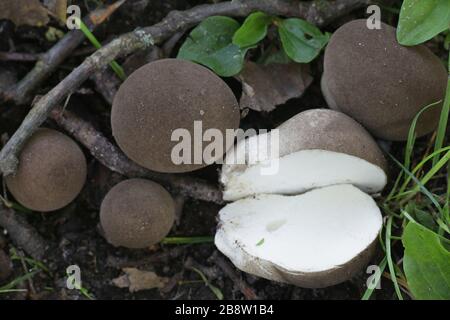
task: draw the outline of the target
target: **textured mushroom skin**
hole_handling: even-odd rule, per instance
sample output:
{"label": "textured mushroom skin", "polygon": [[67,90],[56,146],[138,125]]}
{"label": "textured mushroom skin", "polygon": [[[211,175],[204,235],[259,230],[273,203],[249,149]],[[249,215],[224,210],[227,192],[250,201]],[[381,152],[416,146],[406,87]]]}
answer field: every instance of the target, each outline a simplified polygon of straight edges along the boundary
{"label": "textured mushroom skin", "polygon": [[[426,106],[443,99],[447,80],[447,72],[440,59],[436,56],[426,47],[422,45],[411,47],[401,46],[396,39],[396,29],[382,22],[381,30],[375,29],[371,30],[367,28],[365,19],[351,21],[339,28],[332,36],[325,52],[322,85],[322,90],[328,103],[331,108],[344,112],[359,122],[377,137],[390,140],[403,140],[407,139],[410,124],[417,113]],[[419,136],[425,135],[435,129],[438,122],[440,111],[440,107],[434,107],[423,113],[417,125],[417,132]]]}
{"label": "textured mushroom skin", "polygon": [[86,180],[86,176],[87,168],[85,156],[79,146],[71,139],[67,136],[57,131],[40,127],[25,144],[19,157],[19,164],[16,174],[5,177],[7,187],[17,201],[27,208],[37,211],[45,212],[57,210],[65,206],[75,199],[81,190]]}
{"label": "textured mushroom skin", "polygon": [[170,194],[160,185],[148,180],[140,179],[130,179],[121,182],[112,188],[105,197],[101,205],[100,214],[100,222],[108,242],[115,246],[121,246],[129,248],[143,248],[152,246],[162,240],[169,232],[173,224],[175,216],[175,206],[174,201]]}
{"label": "textured mushroom skin", "polygon": [[[180,142],[171,141],[172,131],[179,128],[184,128],[190,131],[193,139],[194,121],[202,121],[203,132],[210,128],[219,129],[225,137],[225,129],[238,129],[240,117],[238,104],[232,91],[221,79],[205,67],[187,61],[174,59],[164,59],[147,64],[136,71],[122,84],[115,97],[111,113],[111,124],[114,137],[120,147],[130,159],[151,170],[162,172],[185,172],[195,170],[205,166],[207,164],[185,164],[175,165],[171,159],[172,148]],[[224,152],[230,147],[232,143],[224,146]],[[219,159],[223,154],[217,154],[215,160]],[[192,141],[190,150],[194,151],[194,145]]]}
{"label": "textured mushroom skin", "polygon": [[319,149],[343,153],[363,159],[373,164],[378,166],[387,172],[387,162],[381,150],[374,139],[361,125],[351,118],[343,113],[337,111],[325,109],[312,109],[303,112],[293,117],[282,124],[278,127],[281,136],[286,136],[287,138],[283,140],[280,146],[280,152],[283,156],[300,150],[313,149]]}

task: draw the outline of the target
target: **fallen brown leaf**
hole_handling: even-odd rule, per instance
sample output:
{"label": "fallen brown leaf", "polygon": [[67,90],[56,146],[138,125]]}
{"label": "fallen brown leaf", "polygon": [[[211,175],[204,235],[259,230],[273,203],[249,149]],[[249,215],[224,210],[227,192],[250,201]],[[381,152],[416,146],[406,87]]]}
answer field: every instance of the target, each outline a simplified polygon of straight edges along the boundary
{"label": "fallen brown leaf", "polygon": [[311,83],[313,79],[309,73],[309,65],[296,63],[280,64],[274,63],[266,65],[262,65],[247,61],[241,73],[237,77],[242,84],[242,95],[240,101],[241,110],[247,108],[257,111],[269,112],[275,109],[277,105],[283,104],[288,100],[292,98],[300,97]]}
{"label": "fallen brown leaf", "polygon": [[128,288],[131,293],[139,291],[151,289],[156,288],[162,288],[169,282],[168,278],[158,276],[155,272],[141,270],[134,268],[123,268],[122,271],[126,273],[112,280],[114,285],[120,288]]}
{"label": "fallen brown leaf", "polygon": [[46,8],[37,0],[0,0],[0,19],[6,19],[10,20],[17,26],[23,25],[38,26],[42,26],[46,25],[49,21],[48,12]]}
{"label": "fallen brown leaf", "polygon": [[44,4],[49,10],[52,14],[54,16],[61,22],[66,22],[67,0],[44,0]]}

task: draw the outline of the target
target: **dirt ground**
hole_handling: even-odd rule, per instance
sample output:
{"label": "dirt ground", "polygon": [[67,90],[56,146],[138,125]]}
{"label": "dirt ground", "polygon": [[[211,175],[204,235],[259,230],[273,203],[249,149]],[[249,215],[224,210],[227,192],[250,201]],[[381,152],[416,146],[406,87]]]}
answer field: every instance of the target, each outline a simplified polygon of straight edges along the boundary
{"label": "dirt ground", "polygon": [[[82,193],[75,202],[58,212],[43,214],[20,212],[54,247],[42,263],[50,270],[40,272],[29,281],[24,281],[18,288],[33,288],[28,293],[20,292],[0,295],[0,299],[88,299],[80,291],[66,289],[66,268],[70,265],[77,265],[81,268],[82,285],[94,299],[216,299],[215,294],[191,268],[197,268],[206,276],[211,284],[220,289],[226,299],[245,299],[236,279],[230,278],[217,263],[221,255],[211,243],[184,245],[162,245],[146,250],[129,250],[110,246],[100,234],[98,226],[98,210],[102,198],[112,186],[123,178],[98,164],[86,150],[89,168],[88,181]],[[366,280],[369,274],[362,272],[352,280],[339,285],[323,289],[305,289],[272,282],[232,270],[260,299],[360,299],[366,289]],[[158,22],[172,9],[182,10],[203,2],[182,0],[152,1],[139,0],[127,4],[116,13],[111,20],[100,27],[96,33],[98,38],[106,41],[119,34]],[[315,81],[301,98],[293,99],[270,114],[263,114],[251,111],[240,125],[245,128],[272,128],[301,111],[311,108],[326,107],[319,86],[322,61],[321,57],[312,62],[311,71]],[[216,228],[216,217],[220,206],[186,198],[182,212],[169,236],[213,236]],[[95,90],[92,81],[88,81],[71,97],[68,108],[92,123],[102,132],[111,137],[108,114],[110,106]],[[15,28],[10,22],[2,20],[0,24],[0,51],[8,51],[12,42],[17,51],[44,52],[54,44],[45,39],[45,28],[21,27]],[[154,272],[168,281],[163,288],[130,293],[127,288],[118,288],[111,281],[122,274],[122,267],[133,267]],[[28,110],[27,106],[18,107],[6,104],[0,107],[0,130],[11,135],[18,126]],[[41,95],[49,90],[82,61],[84,55],[74,55],[64,62],[40,90]],[[20,80],[33,66],[33,62],[0,62],[0,66],[13,71]],[[375,290],[374,299],[392,299],[394,295],[390,281],[383,278],[381,285],[382,290]],[[194,174],[216,183],[219,166],[211,166]],[[24,274],[20,261],[15,259],[13,273],[7,280],[0,282],[0,286]],[[332,31],[345,21],[362,16],[363,12],[356,12],[328,26],[326,31]],[[7,234],[0,229],[0,243],[4,241],[3,251],[8,252],[13,246]],[[394,155],[401,156],[404,145],[383,143]],[[239,87],[234,80],[227,80],[239,97]],[[87,3],[94,7],[94,1],[79,1],[80,6],[85,9]],[[381,250],[371,263],[376,264],[381,260]],[[46,127],[57,128],[54,122],[47,120]],[[427,137],[419,140],[419,145],[426,147]],[[85,42],[82,48],[89,48],[90,44]],[[392,177],[397,173],[396,169],[392,168]]]}

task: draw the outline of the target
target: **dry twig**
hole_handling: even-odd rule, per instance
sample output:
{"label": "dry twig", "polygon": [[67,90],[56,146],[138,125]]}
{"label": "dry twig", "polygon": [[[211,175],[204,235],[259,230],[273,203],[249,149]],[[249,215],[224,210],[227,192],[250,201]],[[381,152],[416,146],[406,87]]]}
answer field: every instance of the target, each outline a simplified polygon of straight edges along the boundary
{"label": "dry twig", "polygon": [[34,61],[38,60],[41,56],[41,54],[28,53],[12,52],[0,52],[0,61],[12,61],[27,62]]}
{"label": "dry twig", "polygon": [[215,263],[224,273],[224,274],[228,276],[245,297],[248,300],[255,300],[259,299],[259,298],[254,291],[239,275],[236,271],[235,268],[220,255],[216,252],[210,257]]}
{"label": "dry twig", "polygon": [[[84,33],[79,30],[72,30],[65,35],[62,39],[47,52],[38,56],[38,60],[33,68],[24,78],[11,88],[0,94],[4,100],[11,101],[17,104],[25,104],[31,100],[32,94],[43,81],[48,78],[67,57],[73,53],[74,49],[80,45],[85,39]],[[90,30],[93,30],[110,16],[123,2],[122,0],[110,6],[92,12],[84,21]],[[31,59],[34,57],[29,54],[24,54],[12,56],[12,53],[1,53],[0,60],[2,56],[18,59],[20,58],[24,61],[32,61],[27,59]]]}
{"label": "dry twig", "polygon": [[46,242],[25,219],[25,218],[17,214],[13,209],[7,208],[0,202],[0,226],[7,230],[11,239],[16,246],[22,248],[30,256],[37,260],[41,260],[44,256],[48,246]]}

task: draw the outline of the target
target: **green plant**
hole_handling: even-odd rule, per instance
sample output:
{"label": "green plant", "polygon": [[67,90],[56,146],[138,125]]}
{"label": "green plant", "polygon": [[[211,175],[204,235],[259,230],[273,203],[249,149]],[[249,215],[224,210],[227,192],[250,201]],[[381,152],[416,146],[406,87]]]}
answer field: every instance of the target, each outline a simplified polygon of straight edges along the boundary
{"label": "green plant", "polygon": [[10,253],[10,257],[12,261],[17,261],[22,264],[23,268],[25,269],[25,273],[12,280],[12,281],[0,287],[0,295],[3,294],[19,292],[26,292],[28,289],[19,289],[16,287],[24,282],[32,279],[36,275],[41,272],[45,272],[47,275],[51,275],[49,269],[41,262],[25,256],[19,254],[15,248],[11,248]]}
{"label": "green plant", "polygon": [[[102,47],[100,43],[94,35],[85,24],[82,20],[77,18],[77,22],[79,25],[81,30],[85,36],[92,44],[96,49],[100,49]],[[120,65],[114,60],[113,61],[109,63],[109,64],[111,68],[122,81],[126,80],[126,75],[124,71]]]}
{"label": "green plant", "polygon": [[[316,58],[328,41],[330,36],[328,33],[322,33],[318,28],[304,20],[295,18],[283,19],[268,15],[262,12],[254,12],[248,16],[242,25],[232,18],[221,16],[213,16],[206,19],[195,28],[191,32],[181,47],[178,53],[178,58],[189,60],[205,65],[221,76],[228,77],[238,74],[243,67],[246,54],[249,49],[256,48],[267,35],[269,27],[273,25],[277,28],[282,50],[273,53],[278,56],[272,60],[278,61],[287,60],[279,54],[281,52],[289,57],[288,61],[292,60],[298,63],[308,63]],[[268,56],[265,60],[271,60]]]}
{"label": "green plant", "polygon": [[[415,128],[418,119],[424,111],[441,103],[441,101],[425,107],[412,122],[405,151],[405,155],[403,163],[391,156],[394,163],[398,165],[401,171],[391,191],[381,204],[388,217],[384,230],[385,238],[381,237],[386,256],[380,265],[382,272],[387,265],[398,299],[403,299],[402,291],[417,299],[450,299],[450,227],[449,201],[450,197],[450,146],[444,146],[446,136],[450,105],[450,82],[449,80],[434,143],[430,141],[422,158],[413,166],[413,153],[416,142]],[[432,0],[428,1],[405,0],[402,5],[397,32],[397,38],[400,44],[407,46],[420,44],[447,30],[450,24],[450,2],[446,0]],[[400,241],[404,248],[403,257],[393,256],[392,250]],[[368,289],[362,299],[369,299],[374,289]],[[401,232],[401,237],[394,236],[395,229]],[[446,188],[439,188],[442,180]]]}

